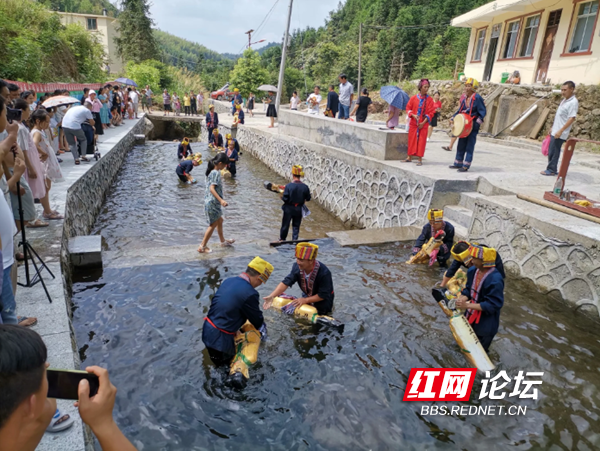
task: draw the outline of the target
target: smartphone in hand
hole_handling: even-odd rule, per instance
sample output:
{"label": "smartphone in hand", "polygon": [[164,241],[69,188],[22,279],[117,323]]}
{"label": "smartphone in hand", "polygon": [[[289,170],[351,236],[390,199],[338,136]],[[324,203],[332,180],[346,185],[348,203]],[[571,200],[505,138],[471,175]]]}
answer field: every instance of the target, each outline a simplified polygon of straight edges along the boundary
{"label": "smartphone in hand", "polygon": [[73,370],[47,369],[48,389],[48,398],[78,400],[78,390],[79,382],[83,379],[87,379],[90,386],[90,391],[89,396],[91,397],[97,394],[99,387],[99,378],[94,374],[88,373],[84,371]]}

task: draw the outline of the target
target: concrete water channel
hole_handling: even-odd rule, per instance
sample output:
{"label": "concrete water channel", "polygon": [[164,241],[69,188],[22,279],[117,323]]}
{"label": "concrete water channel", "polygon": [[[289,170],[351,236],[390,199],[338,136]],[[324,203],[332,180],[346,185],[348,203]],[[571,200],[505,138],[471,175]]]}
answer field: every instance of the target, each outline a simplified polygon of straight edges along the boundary
{"label": "concrete water channel", "polygon": [[[82,367],[94,363],[108,367],[119,392],[115,414],[119,424],[140,450],[271,449],[594,449],[600,445],[599,372],[595,360],[600,354],[596,321],[574,310],[557,292],[553,297],[539,291],[539,285],[518,279],[521,263],[515,263],[507,284],[501,328],[489,355],[511,377],[520,370],[545,372],[538,400],[505,399],[500,401],[472,400],[468,405],[527,406],[526,416],[421,416],[419,403],[401,402],[410,368],[465,367],[465,362],[450,333],[447,320],[431,298],[430,289],[440,278],[440,269],[405,265],[411,243],[391,240],[387,244],[343,247],[325,234],[349,228],[422,225],[422,209],[446,201],[462,236],[473,236],[480,207],[498,215],[500,196],[508,201],[508,193],[476,176],[453,184],[434,175],[402,174],[400,163],[375,161],[365,156],[349,155],[299,142],[250,123],[238,133],[244,151],[236,180],[226,182],[225,233],[238,239],[235,247],[200,257],[195,250],[205,226],[202,185],[181,186],[174,175],[176,144],[150,142],[123,154],[125,160],[102,205],[65,222],[65,238],[91,233],[103,235],[103,270],[66,275],[68,293],[72,294],[74,341]],[[261,350],[248,387],[240,393],[223,385],[224,373],[212,367],[201,341],[201,327],[212,296],[224,278],[239,274],[254,255],[262,255],[276,267],[265,294],[289,272],[293,258],[293,247],[270,248],[267,243],[276,237],[281,214],[277,197],[262,188],[262,180],[283,181],[284,168],[297,161],[304,164],[317,201],[310,206],[313,213],[303,225],[303,236],[319,238],[320,258],[333,272],[336,291],[335,317],[347,324],[343,333],[318,330],[272,311],[266,313],[270,337]],[[530,235],[539,224],[516,218],[529,245],[533,243]],[[395,178],[402,205],[394,209],[399,197],[394,198],[390,215],[386,207]],[[70,195],[70,206],[91,201],[78,188]],[[342,191],[367,198],[361,213]],[[361,167],[360,181],[345,175],[349,162]],[[103,178],[97,174],[79,182],[90,189]],[[504,260],[522,262],[511,244]],[[206,146],[197,143],[194,149],[211,156]],[[563,245],[584,247],[587,256],[594,251],[578,242]],[[502,223],[496,230],[510,235],[510,227]],[[489,221],[485,219],[479,232],[484,239]],[[339,172],[344,185],[334,188]],[[195,176],[202,181],[203,165]],[[513,228],[508,244],[518,235]],[[544,238],[552,238],[550,224]],[[481,391],[479,378],[473,392]]]}

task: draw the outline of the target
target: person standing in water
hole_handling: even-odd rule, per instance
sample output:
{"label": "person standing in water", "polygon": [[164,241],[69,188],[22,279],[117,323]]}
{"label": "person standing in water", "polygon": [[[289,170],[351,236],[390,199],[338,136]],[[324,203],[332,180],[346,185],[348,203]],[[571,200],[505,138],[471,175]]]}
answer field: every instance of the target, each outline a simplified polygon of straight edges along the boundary
{"label": "person standing in water", "polygon": [[331,271],[322,263],[316,260],[319,247],[315,244],[303,242],[297,244],[295,253],[296,261],[293,265],[290,273],[277,287],[270,295],[264,298],[263,309],[267,310],[271,305],[274,298],[281,295],[290,287],[297,283],[302,291],[303,297],[296,299],[288,305],[295,307],[299,307],[304,304],[308,304],[314,306],[320,315],[326,315],[332,312],[334,303],[335,296]]}
{"label": "person standing in water", "polygon": [[280,241],[286,241],[289,232],[290,222],[292,222],[292,240],[298,240],[300,228],[303,217],[303,209],[305,202],[311,200],[310,188],[300,180],[305,175],[302,166],[298,165],[294,165],[292,171],[293,181],[285,186],[284,192],[281,196],[284,203],[282,207],[283,213],[282,225],[280,232]]}
{"label": "person standing in water", "polygon": [[256,288],[267,282],[274,268],[271,264],[259,257],[255,257],[248,265],[245,271],[238,276],[225,279],[222,283],[211,301],[210,308],[205,318],[202,333],[202,340],[213,363],[217,366],[229,365],[236,354],[235,335],[248,320],[260,333],[264,340],[267,332],[262,311],[260,309],[260,298]]}
{"label": "person standing in water", "polygon": [[495,266],[497,254],[496,249],[474,245],[470,245],[469,252],[473,266],[467,271],[467,285],[456,301],[456,308],[466,311],[465,316],[471,325],[483,348],[487,352],[499,328],[500,311],[504,302],[504,279]]}
{"label": "person standing in water", "polygon": [[220,152],[211,160],[209,160],[206,175],[205,200],[205,213],[207,217],[209,225],[206,231],[203,239],[198,249],[198,253],[210,253],[211,249],[206,246],[216,228],[217,230],[222,247],[231,246],[236,241],[233,239],[225,239],[223,233],[223,226],[222,207],[227,207],[228,203],[223,198],[223,188],[221,175],[220,171],[229,165],[229,159],[225,152]]}
{"label": "person standing in water", "polygon": [[238,155],[238,151],[236,148],[237,141],[233,139],[228,141],[228,146],[226,152],[227,156],[229,159],[229,163],[227,167],[232,177],[235,177],[237,172],[236,163],[239,159]]}

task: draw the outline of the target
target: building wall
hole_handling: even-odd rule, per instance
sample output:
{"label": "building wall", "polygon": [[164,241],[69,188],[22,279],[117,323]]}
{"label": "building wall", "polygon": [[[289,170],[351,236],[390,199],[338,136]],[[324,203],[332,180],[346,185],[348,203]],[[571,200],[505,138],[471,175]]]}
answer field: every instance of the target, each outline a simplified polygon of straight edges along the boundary
{"label": "building wall", "polygon": [[[110,68],[110,74],[117,74],[123,71],[123,67],[122,59],[118,55],[116,45],[113,39],[118,36],[117,25],[118,21],[111,17],[94,15],[90,15],[66,13],[58,13],[60,17],[61,21],[64,25],[75,23],[80,25],[89,32],[95,35],[103,46],[107,57]],[[97,24],[97,30],[87,30],[87,18],[96,18]]]}
{"label": "building wall", "polygon": [[[482,80],[491,37],[492,25],[497,24],[502,24],[499,44],[496,53],[492,74],[490,81],[499,83],[503,72],[511,73],[516,70],[520,71],[522,83],[535,83],[538,62],[540,55],[550,12],[562,9],[562,14],[557,31],[552,55],[548,72],[548,77],[554,85],[571,79],[577,83],[594,84],[600,83],[600,37],[598,37],[598,23],[594,31],[590,49],[592,54],[577,54],[565,56],[563,52],[570,41],[574,18],[580,3],[574,3],[570,0],[547,0],[527,5],[522,12],[509,12],[497,15],[492,21],[474,22],[472,26],[469,47],[466,57],[465,74],[470,77]],[[514,19],[541,11],[540,23],[535,41],[532,57],[502,60],[498,58],[504,46],[507,20]],[[486,26],[484,49],[480,62],[472,62],[473,50],[476,44],[476,31]],[[523,21],[520,32],[523,30]]]}

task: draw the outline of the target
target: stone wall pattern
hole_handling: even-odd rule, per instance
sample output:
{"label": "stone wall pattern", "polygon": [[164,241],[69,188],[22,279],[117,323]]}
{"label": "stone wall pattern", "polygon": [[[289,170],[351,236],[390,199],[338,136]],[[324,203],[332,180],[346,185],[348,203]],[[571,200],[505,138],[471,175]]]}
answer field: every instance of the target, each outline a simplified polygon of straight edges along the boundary
{"label": "stone wall pattern", "polygon": [[600,313],[600,250],[596,247],[586,247],[579,243],[559,240],[546,235],[532,224],[527,218],[502,207],[478,203],[475,208],[473,221],[469,235],[470,240],[483,242],[497,249],[503,260],[508,273],[531,280],[543,293],[558,292],[563,298],[576,308],[580,308],[596,315]]}
{"label": "stone wall pattern", "polygon": [[[354,163],[362,159],[349,158],[344,152],[332,150],[322,154],[304,145],[300,140],[279,138],[275,135],[258,133],[250,129],[241,127],[236,134],[242,148],[260,160],[284,178],[290,178],[292,164],[301,164],[305,172],[305,181],[311,188],[313,199],[344,222],[360,228],[374,228],[416,225],[422,224],[432,200],[433,190],[433,181],[416,177],[412,174],[399,169],[391,173],[388,166],[376,163],[361,167]],[[230,128],[221,125],[222,133],[230,133]]]}

